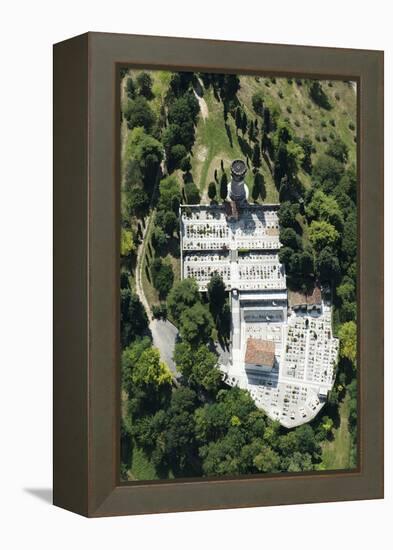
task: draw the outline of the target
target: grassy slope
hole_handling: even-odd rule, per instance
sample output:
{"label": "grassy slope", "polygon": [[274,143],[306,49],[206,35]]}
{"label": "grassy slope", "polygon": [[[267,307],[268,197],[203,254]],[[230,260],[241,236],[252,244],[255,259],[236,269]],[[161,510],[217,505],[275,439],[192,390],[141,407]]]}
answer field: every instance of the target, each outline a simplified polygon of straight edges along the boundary
{"label": "grassy slope", "polygon": [[333,441],[326,441],[322,443],[322,460],[321,469],[327,470],[336,469],[345,469],[350,467],[351,437],[348,428],[349,398],[348,393],[340,404],[339,408],[340,426],[333,429]]}
{"label": "grassy slope", "polygon": [[[235,158],[244,158],[240,143],[233,118],[229,114],[227,122],[229,129],[228,134],[225,125],[222,103],[215,98],[213,93],[210,89],[205,92],[204,97],[209,110],[209,117],[205,120],[199,115],[196,136],[196,141],[193,149],[192,172],[194,180],[200,189],[202,196],[210,181],[214,181],[214,172],[216,168],[219,180],[221,175],[221,159],[228,176],[230,164]],[[265,177],[266,187],[266,202],[276,202],[278,198],[276,189],[266,164],[263,162],[262,171]],[[253,179],[250,169],[246,177],[246,182],[251,192]]]}

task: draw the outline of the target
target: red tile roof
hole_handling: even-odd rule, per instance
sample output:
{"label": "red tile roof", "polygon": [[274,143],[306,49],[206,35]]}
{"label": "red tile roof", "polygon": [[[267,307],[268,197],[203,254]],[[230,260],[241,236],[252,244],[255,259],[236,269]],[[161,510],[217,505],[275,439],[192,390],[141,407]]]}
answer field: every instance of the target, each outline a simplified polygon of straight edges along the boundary
{"label": "red tile roof", "polygon": [[245,358],[245,362],[251,364],[262,365],[266,366],[273,367],[275,354],[275,345],[273,341],[259,339],[253,338],[248,338],[247,342]]}

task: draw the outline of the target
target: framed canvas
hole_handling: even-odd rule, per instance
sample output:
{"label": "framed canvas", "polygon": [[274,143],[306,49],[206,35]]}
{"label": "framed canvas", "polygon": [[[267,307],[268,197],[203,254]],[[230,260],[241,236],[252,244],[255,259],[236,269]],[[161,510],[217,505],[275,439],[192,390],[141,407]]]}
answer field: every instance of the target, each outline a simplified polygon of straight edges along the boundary
{"label": "framed canvas", "polygon": [[383,52],[375,51],[99,33],[88,33],[54,45],[54,504],[88,517],[383,498]]}

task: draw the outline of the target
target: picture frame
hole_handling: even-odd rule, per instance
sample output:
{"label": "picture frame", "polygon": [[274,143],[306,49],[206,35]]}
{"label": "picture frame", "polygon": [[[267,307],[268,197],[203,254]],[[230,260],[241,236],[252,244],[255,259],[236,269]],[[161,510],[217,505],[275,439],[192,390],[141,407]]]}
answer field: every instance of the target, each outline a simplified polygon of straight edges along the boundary
{"label": "picture frame", "polygon": [[[383,52],[377,51],[101,33],[92,32],[55,44],[54,49],[54,331],[53,485],[55,505],[88,517],[108,516],[383,498],[383,111]],[[359,461],[357,470],[283,474],[266,474],[228,478],[207,478],[120,483],[120,425],[119,268],[120,199],[119,163],[119,68],[125,66],[174,70],[203,70],[207,72],[349,80],[357,82],[358,230],[359,261],[358,266],[358,441]]]}

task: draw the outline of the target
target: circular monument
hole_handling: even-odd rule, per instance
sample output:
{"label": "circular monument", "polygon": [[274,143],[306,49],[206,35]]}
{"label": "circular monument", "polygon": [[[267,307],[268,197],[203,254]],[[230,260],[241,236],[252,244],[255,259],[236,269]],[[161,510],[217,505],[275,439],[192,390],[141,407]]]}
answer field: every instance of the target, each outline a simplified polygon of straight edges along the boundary
{"label": "circular monument", "polygon": [[247,172],[247,167],[244,161],[240,159],[237,159],[232,162],[231,167],[231,180],[228,187],[228,196],[229,200],[233,201],[240,205],[246,202],[248,198],[248,189],[244,181],[245,176]]}

